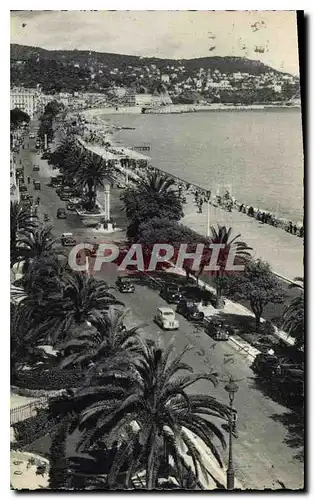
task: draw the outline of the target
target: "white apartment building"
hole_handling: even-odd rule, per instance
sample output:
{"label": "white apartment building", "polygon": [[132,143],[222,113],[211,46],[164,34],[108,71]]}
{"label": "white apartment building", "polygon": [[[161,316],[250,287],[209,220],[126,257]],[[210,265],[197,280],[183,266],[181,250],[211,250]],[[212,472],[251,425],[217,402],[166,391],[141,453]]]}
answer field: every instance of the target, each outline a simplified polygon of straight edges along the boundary
{"label": "white apartment building", "polygon": [[18,108],[25,112],[29,115],[31,119],[33,118],[35,113],[38,109],[40,102],[40,91],[35,89],[17,88],[12,88],[10,94],[10,109]]}
{"label": "white apartment building", "polygon": [[170,79],[169,75],[167,74],[162,74],[161,77],[161,81],[165,83],[169,83]]}

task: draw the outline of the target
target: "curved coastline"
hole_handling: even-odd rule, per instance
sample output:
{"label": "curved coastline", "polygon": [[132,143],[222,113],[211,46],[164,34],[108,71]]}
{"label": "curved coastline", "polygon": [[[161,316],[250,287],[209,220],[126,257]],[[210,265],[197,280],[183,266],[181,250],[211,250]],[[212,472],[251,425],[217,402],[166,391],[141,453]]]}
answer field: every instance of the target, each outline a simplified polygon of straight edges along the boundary
{"label": "curved coastline", "polygon": [[[193,186],[205,199],[208,191],[203,188],[196,183],[188,181],[152,165],[150,156],[140,154],[127,146],[122,146],[114,140],[114,134],[123,128],[123,127],[110,122],[102,117],[102,113],[103,109],[89,109],[82,114],[86,120],[85,124],[95,132],[95,129],[99,135],[98,143],[94,143],[95,146],[110,145],[109,152],[121,156],[121,155],[133,160],[141,160],[147,163],[147,167],[160,172],[175,179],[180,184]],[[256,207],[238,200],[234,200],[232,204],[232,209],[237,210],[263,223],[268,224],[281,229],[289,233],[303,238],[304,234],[304,226],[302,221],[291,221],[284,217],[280,217],[270,211]],[[234,106],[212,105],[217,109],[238,109],[239,111],[257,109],[264,109],[261,105],[240,107]],[[224,210],[229,210],[218,196],[211,198],[211,204],[218,206]],[[132,170],[137,176],[138,172],[137,165],[132,165],[129,175],[132,179]],[[205,107],[200,107],[199,111],[203,111]],[[275,105],[269,107],[279,109]],[[190,108],[192,105],[184,105]],[[212,106],[210,110],[215,110]],[[142,170],[142,164],[140,170]]]}

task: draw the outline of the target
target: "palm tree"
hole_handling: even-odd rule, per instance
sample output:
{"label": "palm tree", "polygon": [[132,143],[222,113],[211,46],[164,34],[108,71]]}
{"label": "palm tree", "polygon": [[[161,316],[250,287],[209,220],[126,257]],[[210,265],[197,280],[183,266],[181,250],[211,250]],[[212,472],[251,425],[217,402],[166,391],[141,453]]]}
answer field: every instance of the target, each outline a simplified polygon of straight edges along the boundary
{"label": "palm tree", "polygon": [[19,244],[18,250],[21,258],[26,261],[26,264],[24,270],[26,270],[30,263],[43,257],[51,255],[53,250],[53,246],[58,239],[52,237],[52,226],[47,227],[38,227],[32,228],[26,232],[21,230],[20,246]]}
{"label": "palm tree", "polygon": [[108,358],[117,358],[119,355],[122,362],[126,359],[128,349],[136,349],[137,345],[138,330],[144,325],[138,325],[128,329],[124,325],[125,318],[130,312],[130,308],[123,311],[111,306],[100,314],[96,310],[88,322],[92,328],[89,329],[85,327],[81,332],[76,333],[75,337],[65,342],[60,348],[64,353],[65,356],[61,363],[62,368],[71,365],[87,366],[91,363],[98,365],[104,363],[108,364]]}
{"label": "palm tree", "polygon": [[140,179],[136,185],[125,190],[121,197],[124,204],[127,216],[131,221],[128,230],[128,236],[132,238],[137,238],[138,234],[138,229],[141,224],[150,220],[155,217],[178,221],[183,217],[182,202],[179,193],[175,188],[175,182],[172,178],[156,173],[149,172],[147,175]]}
{"label": "palm tree", "polygon": [[59,297],[59,294],[62,293],[63,287],[63,281],[64,277],[69,270],[66,260],[67,257],[51,253],[48,253],[40,256],[35,259],[30,260],[28,264],[24,266],[24,274],[21,282],[26,296],[29,300],[33,300],[42,303],[44,296],[49,297],[49,301],[54,297]]}
{"label": "palm tree", "polygon": [[88,206],[89,210],[94,210],[96,203],[97,189],[104,188],[104,183],[105,179],[110,180],[112,177],[112,170],[108,163],[98,156],[93,154],[87,155],[87,160],[77,172],[77,183],[83,188],[87,188]]}
{"label": "palm tree", "polygon": [[[199,450],[192,433],[207,446],[222,468],[222,462],[214,438],[225,448],[225,440],[220,428],[206,417],[211,417],[227,420],[229,415],[229,408],[209,395],[195,395],[187,394],[186,389],[201,379],[206,379],[217,385],[217,373],[193,374],[193,369],[181,360],[190,347],[186,347],[182,353],[172,358],[173,346],[169,346],[165,351],[159,348],[152,342],[143,342],[140,356],[132,361],[133,368],[130,372],[130,388],[115,396],[111,395],[113,387],[109,381],[107,386],[89,388],[77,395],[78,400],[89,399],[87,407],[80,413],[79,428],[83,433],[78,450],[88,450],[102,440],[109,449],[116,448],[116,452],[108,479],[110,484],[114,484],[119,473],[124,464],[128,464],[126,483],[128,485],[134,474],[144,469],[146,473],[146,488],[151,490],[157,487],[162,465],[172,463],[177,476],[181,477],[182,471],[186,467],[184,457],[187,453],[191,456],[194,476],[198,478],[200,469],[206,478],[208,473],[203,461],[204,457]],[[183,370],[191,372],[187,375],[176,376]],[[121,369],[121,378],[126,375]],[[119,369],[114,375],[118,377]]]}
{"label": "palm tree", "polygon": [[83,170],[88,162],[88,154],[81,148],[80,148],[75,144],[69,148],[64,158],[62,170],[64,175],[64,180],[73,183],[73,179],[77,177],[78,173]]}
{"label": "palm tree", "polygon": [[41,337],[35,324],[30,322],[25,309],[23,305],[12,303],[10,305],[10,345],[10,351],[11,361],[10,365],[11,369],[11,383],[14,384],[17,375],[20,369],[27,363],[33,363],[42,359],[42,352],[36,348],[38,347]]}
{"label": "palm tree", "polygon": [[283,321],[283,328],[287,330],[290,335],[295,339],[295,343],[296,347],[303,347],[304,343],[304,301],[304,292],[302,284],[304,283],[304,278],[297,277],[295,279],[296,283],[289,284],[289,288],[300,288],[300,294],[296,297],[292,299],[290,303],[286,308],[284,312]]}
{"label": "palm tree", "polygon": [[94,315],[95,311],[102,311],[107,309],[110,305],[121,304],[113,295],[109,293],[109,287],[105,282],[97,280],[82,273],[67,269],[62,277],[61,286],[58,281],[56,288],[43,294],[40,305],[33,300],[32,297],[24,301],[31,309],[30,313],[40,325],[40,329],[45,332],[49,339],[54,345],[59,340],[64,341],[66,337],[73,334],[76,327],[82,325]]}
{"label": "palm tree", "polygon": [[19,257],[19,253],[18,248],[20,231],[28,232],[36,227],[35,217],[31,215],[30,210],[21,202],[11,201],[10,208],[10,259],[11,267],[18,261]]}
{"label": "palm tree", "polygon": [[162,175],[155,171],[149,173],[143,177],[138,185],[138,189],[141,193],[145,191],[149,194],[153,195],[158,194],[159,196],[166,195],[171,191],[172,193],[176,193],[176,183],[175,179],[171,177],[166,175]]}
{"label": "palm tree", "polygon": [[[243,264],[251,258],[251,253],[249,252],[253,249],[244,242],[236,240],[242,236],[239,234],[234,237],[231,236],[232,228],[228,228],[225,226],[220,226],[218,223],[218,229],[212,226],[211,229],[211,235],[209,243],[216,245],[224,245],[224,248],[221,248],[217,262],[217,266],[219,267],[219,271],[211,271],[215,274],[216,292],[216,307],[218,308],[223,307],[222,295],[223,283],[225,277],[226,265],[231,249],[236,254],[237,260],[237,264]],[[208,252],[207,256],[203,260],[200,267],[199,276],[204,271],[204,267],[209,264],[210,260],[211,252]]]}

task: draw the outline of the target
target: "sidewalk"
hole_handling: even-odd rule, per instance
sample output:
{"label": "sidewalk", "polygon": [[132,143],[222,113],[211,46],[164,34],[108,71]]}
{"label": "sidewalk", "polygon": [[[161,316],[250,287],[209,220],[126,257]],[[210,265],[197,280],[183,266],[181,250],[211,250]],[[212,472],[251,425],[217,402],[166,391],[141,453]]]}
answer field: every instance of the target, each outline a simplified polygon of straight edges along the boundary
{"label": "sidewalk", "polygon": [[[209,205],[209,212],[210,226],[225,225],[232,228],[232,233],[234,237],[238,234],[241,234],[241,240],[247,243],[253,250],[253,257],[262,259],[268,262],[275,273],[281,277],[293,281],[295,277],[304,275],[303,263],[304,243],[303,238],[292,235],[281,229],[260,222],[236,210],[228,212],[220,208]],[[195,231],[203,235],[207,235],[207,204],[203,204],[203,213],[198,213],[198,209],[194,202],[194,195],[187,195],[187,203],[183,208],[185,215],[181,221],[181,223],[189,227]]]}

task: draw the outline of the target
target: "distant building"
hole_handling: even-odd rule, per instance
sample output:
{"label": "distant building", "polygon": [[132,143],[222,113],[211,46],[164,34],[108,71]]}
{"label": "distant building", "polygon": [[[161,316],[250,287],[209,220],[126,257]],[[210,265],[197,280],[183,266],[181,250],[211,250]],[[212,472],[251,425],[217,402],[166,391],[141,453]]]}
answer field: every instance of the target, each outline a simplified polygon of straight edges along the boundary
{"label": "distant building", "polygon": [[143,106],[141,107],[150,106],[172,104],[172,101],[170,97],[167,93],[155,95],[150,94],[146,93],[142,94],[136,94],[134,90],[131,90],[126,93],[125,100],[126,104],[130,106]]}

